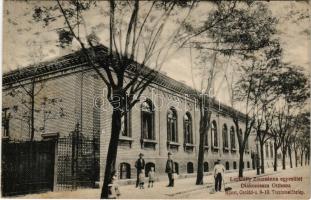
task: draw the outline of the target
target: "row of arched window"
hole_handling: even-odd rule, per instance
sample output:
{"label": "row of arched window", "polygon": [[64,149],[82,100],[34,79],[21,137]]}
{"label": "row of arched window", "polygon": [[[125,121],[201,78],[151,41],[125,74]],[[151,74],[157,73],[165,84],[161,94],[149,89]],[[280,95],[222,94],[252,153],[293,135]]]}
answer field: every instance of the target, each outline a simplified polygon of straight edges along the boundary
{"label": "row of arched window", "polygon": [[[119,168],[119,178],[122,179],[130,179],[131,177],[131,165],[128,163],[122,162],[124,163],[120,163]],[[145,176],[147,177],[152,166],[156,172],[156,167],[154,163],[150,162],[147,162],[145,168]],[[229,161],[225,162],[225,166],[226,170],[235,169],[237,169],[237,163],[235,160],[232,164],[232,166],[231,168]],[[187,173],[194,173],[194,165],[192,162],[188,162],[186,166]],[[203,167],[204,172],[208,172],[210,171],[208,162],[204,162]],[[174,164],[174,165],[176,173],[179,173],[179,165],[176,161]],[[250,168],[250,163],[251,162],[247,161],[247,168]],[[244,161],[243,163],[243,169],[244,167]],[[214,165],[216,164],[215,162]]]}
{"label": "row of arched window", "polygon": [[[142,129],[141,134],[142,139],[155,140],[154,126],[154,106],[151,100],[148,99],[141,104],[141,125]],[[179,142],[178,131],[178,118],[176,109],[172,106],[167,113],[167,141],[172,142]],[[225,123],[222,128],[223,146],[226,149],[236,149],[236,143],[235,130],[233,126],[230,126],[230,131]],[[187,111],[183,117],[184,144],[193,144],[193,136],[192,117],[190,113]],[[122,125],[121,132],[123,136],[131,137],[131,128],[130,124],[131,112],[127,112],[129,113],[122,118]],[[217,129],[217,124],[214,119],[211,124],[211,139],[213,147],[219,147],[218,141],[219,135]],[[208,146],[208,139],[207,135],[204,139],[205,143],[205,146]],[[242,134],[242,130],[240,129],[238,134]],[[246,142],[246,149],[248,149],[248,142]],[[229,148],[229,138],[230,140],[230,146]]]}

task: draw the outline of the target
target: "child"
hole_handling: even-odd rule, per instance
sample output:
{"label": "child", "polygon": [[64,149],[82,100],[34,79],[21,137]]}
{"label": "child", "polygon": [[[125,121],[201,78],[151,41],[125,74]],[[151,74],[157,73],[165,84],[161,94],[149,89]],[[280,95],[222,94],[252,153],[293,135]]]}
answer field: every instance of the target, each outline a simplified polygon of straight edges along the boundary
{"label": "child", "polygon": [[151,167],[151,168],[148,174],[149,180],[148,188],[151,187],[153,187],[153,185],[155,177],[154,167]]}
{"label": "child", "polygon": [[114,172],[116,171],[112,172],[112,176],[110,184],[108,186],[109,190],[108,199],[116,199],[121,195],[120,193],[118,184],[116,183],[115,182],[117,178],[116,172]]}
{"label": "child", "polygon": [[145,177],[144,172],[145,174],[144,170],[141,170],[140,174],[139,175],[139,187],[140,189],[144,189],[144,181]]}

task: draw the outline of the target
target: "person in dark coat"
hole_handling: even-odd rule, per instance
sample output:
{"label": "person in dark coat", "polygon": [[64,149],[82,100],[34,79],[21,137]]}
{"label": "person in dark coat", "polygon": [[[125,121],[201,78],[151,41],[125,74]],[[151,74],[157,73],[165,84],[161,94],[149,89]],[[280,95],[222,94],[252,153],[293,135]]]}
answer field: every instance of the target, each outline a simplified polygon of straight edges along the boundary
{"label": "person in dark coat", "polygon": [[136,187],[138,187],[139,183],[139,175],[141,172],[141,171],[145,169],[145,160],[143,158],[144,155],[141,153],[139,155],[139,159],[137,160],[135,164],[135,168],[137,169],[137,176]]}
{"label": "person in dark coat", "polygon": [[171,157],[172,155],[172,154],[170,151],[168,154],[168,159],[166,163],[166,167],[165,171],[168,175],[169,181],[169,185],[168,183],[167,187],[174,187],[174,182],[173,173],[175,173],[174,162]]}

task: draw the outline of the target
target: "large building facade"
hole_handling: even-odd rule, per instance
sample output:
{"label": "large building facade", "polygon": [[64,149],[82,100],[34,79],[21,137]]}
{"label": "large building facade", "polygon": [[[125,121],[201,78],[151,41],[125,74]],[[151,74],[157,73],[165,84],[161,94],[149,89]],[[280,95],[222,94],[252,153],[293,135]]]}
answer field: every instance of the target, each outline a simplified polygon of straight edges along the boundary
{"label": "large building facade", "polygon": [[[34,140],[42,140],[45,135],[57,133],[60,138],[70,136],[77,128],[84,137],[94,138],[98,140],[95,156],[98,161],[98,181],[103,181],[105,161],[110,138],[112,109],[105,97],[105,86],[94,70],[87,66],[86,62],[79,55],[79,51],[52,61],[10,72],[3,75],[3,92],[2,96],[3,106],[9,122],[3,129],[3,138],[11,140],[29,140],[31,136],[29,110],[31,96],[28,91],[33,91],[35,128]],[[160,176],[165,174],[165,165],[168,151],[172,152],[176,170],[181,175],[191,176],[196,173],[199,142],[199,133],[200,113],[196,98],[192,95],[195,91],[191,88],[160,73],[158,78],[144,91],[141,99],[122,120],[122,127],[116,165],[119,172],[119,178],[128,180],[136,177],[135,163],[139,153],[143,153],[146,163],[146,171],[153,167]],[[204,172],[210,172],[216,160],[220,158],[227,170],[238,170],[239,148],[237,134],[243,132],[243,121],[244,115],[225,105],[213,100],[211,123],[211,127],[204,141]],[[244,159],[244,169],[251,169],[255,166],[251,156],[254,149],[254,142],[252,136],[247,144]],[[240,130],[236,130],[232,118],[233,111],[240,114],[241,118]],[[269,160],[266,165],[270,166]],[[269,158],[270,153],[266,153]]]}

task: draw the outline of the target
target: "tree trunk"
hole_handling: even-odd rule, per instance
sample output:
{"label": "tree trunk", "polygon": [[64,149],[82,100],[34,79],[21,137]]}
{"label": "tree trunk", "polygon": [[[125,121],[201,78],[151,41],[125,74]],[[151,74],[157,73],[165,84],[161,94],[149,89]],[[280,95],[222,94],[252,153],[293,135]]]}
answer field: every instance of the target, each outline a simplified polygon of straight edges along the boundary
{"label": "tree trunk", "polygon": [[203,107],[203,111],[200,112],[204,114],[200,116],[200,128],[199,132],[200,132],[199,144],[198,163],[197,170],[197,174],[196,185],[201,185],[203,184],[204,170],[204,163],[203,165],[204,159],[204,138],[207,137],[208,129],[208,127],[210,123],[210,114],[208,111],[208,109],[204,109]]}
{"label": "tree trunk", "polygon": [[285,170],[286,169],[286,165],[285,160],[286,162],[285,158],[286,160],[286,150],[282,150],[282,169]]}
{"label": "tree trunk", "polygon": [[303,163],[303,150],[301,153],[301,157],[300,164],[302,167]]}
{"label": "tree trunk", "polygon": [[34,137],[34,131],[35,133],[34,124],[34,116],[35,104],[34,100],[35,102],[35,81],[33,78],[31,85],[31,92],[30,90],[31,97],[30,95],[31,101],[31,111],[30,116],[31,114],[30,119],[30,132],[31,130],[30,136],[30,140],[33,141]]}
{"label": "tree trunk", "polygon": [[243,177],[243,167],[244,169],[243,162],[244,152],[244,148],[239,147],[241,148],[239,151],[240,156],[239,157],[239,177]]}
{"label": "tree trunk", "polygon": [[298,167],[298,153],[296,149],[294,149],[295,156],[294,154],[295,158],[295,166]]}
{"label": "tree trunk", "polygon": [[121,128],[121,111],[117,109],[114,109],[112,115],[111,132],[111,136],[108,149],[106,163],[105,173],[104,177],[104,181],[101,193],[101,199],[107,199],[109,190],[108,189],[108,184],[110,183],[112,176],[111,178],[112,173],[115,169],[116,158],[117,156],[118,144],[119,136]]}
{"label": "tree trunk", "polygon": [[293,168],[292,157],[291,147],[289,145],[288,150],[290,162],[290,168]]}
{"label": "tree trunk", "polygon": [[261,161],[261,172],[262,174],[266,172],[263,171],[265,171],[264,166],[264,149],[263,151],[264,143],[262,142],[260,142],[260,147]]}
{"label": "tree trunk", "polygon": [[278,147],[277,149],[275,144],[274,146],[274,164],[273,162],[274,166],[274,171],[277,171],[277,153]]}

